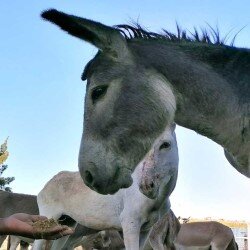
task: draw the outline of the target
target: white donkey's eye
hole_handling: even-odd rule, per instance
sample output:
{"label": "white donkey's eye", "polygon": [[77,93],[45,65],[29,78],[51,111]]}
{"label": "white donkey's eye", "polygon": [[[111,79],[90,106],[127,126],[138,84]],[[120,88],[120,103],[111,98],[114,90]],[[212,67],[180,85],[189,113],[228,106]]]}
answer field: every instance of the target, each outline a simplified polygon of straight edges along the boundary
{"label": "white donkey's eye", "polygon": [[170,149],[171,147],[171,142],[164,142],[164,144],[163,142],[159,148],[159,150],[166,149]]}

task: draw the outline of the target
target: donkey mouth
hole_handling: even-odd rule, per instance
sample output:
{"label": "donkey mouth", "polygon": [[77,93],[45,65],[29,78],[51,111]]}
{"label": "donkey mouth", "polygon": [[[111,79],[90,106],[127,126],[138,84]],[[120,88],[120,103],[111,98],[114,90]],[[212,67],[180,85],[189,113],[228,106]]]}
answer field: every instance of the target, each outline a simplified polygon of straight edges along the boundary
{"label": "donkey mouth", "polygon": [[107,195],[110,194],[110,195],[114,194],[121,189],[127,188],[131,186],[133,182],[132,176],[130,171],[122,170],[121,172],[119,168],[117,172],[113,177],[114,178],[105,179],[107,180],[103,181],[101,185],[95,182],[90,186],[89,187],[95,191],[103,195]]}
{"label": "donkey mouth", "polygon": [[88,162],[79,162],[79,170],[82,178],[84,182],[88,187],[97,192],[104,195],[117,193],[118,189],[127,188],[133,184],[132,175],[132,170],[121,165],[106,166],[101,164],[97,165],[93,160]]}
{"label": "donkey mouth", "polygon": [[93,186],[90,188],[92,189],[100,194],[105,195],[112,195],[119,191],[120,189],[127,188],[131,185],[129,184],[125,184],[121,186],[115,185],[107,185],[106,188],[97,187]]}
{"label": "donkey mouth", "polygon": [[107,187],[106,193],[109,194],[113,194],[120,190],[121,189],[129,188],[132,184],[133,183],[133,179],[132,179],[131,175],[127,176],[122,176],[118,179],[115,179],[112,184]]}

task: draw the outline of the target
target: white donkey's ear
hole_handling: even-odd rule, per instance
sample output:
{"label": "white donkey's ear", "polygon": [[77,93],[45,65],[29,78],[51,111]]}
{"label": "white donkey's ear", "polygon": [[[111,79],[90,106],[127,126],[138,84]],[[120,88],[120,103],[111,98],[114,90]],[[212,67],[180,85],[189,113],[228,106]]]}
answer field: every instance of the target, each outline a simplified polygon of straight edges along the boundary
{"label": "white donkey's ear", "polygon": [[113,28],[94,21],[72,15],[69,15],[65,13],[58,11],[54,9],[49,9],[51,10],[44,11],[41,15],[43,18],[57,25],[70,34],[86,41],[92,44],[102,51],[108,54],[112,57],[116,59],[122,59],[128,56],[129,52],[128,52],[126,39],[123,37],[119,31]]}
{"label": "white donkey's ear", "polygon": [[173,122],[171,125],[171,131],[174,132],[176,128],[176,123]]}

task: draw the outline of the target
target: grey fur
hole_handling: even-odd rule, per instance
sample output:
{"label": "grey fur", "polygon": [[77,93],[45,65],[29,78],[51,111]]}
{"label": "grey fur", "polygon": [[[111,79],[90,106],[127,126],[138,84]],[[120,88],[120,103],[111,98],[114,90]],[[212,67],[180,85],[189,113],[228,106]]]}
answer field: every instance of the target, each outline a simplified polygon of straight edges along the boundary
{"label": "grey fur", "polygon": [[[183,39],[172,40],[157,37],[135,36],[130,39],[125,39],[118,29],[106,26],[96,22],[66,14],[55,10],[44,11],[42,16],[72,34],[98,47],[100,51],[89,64],[83,75],[83,79],[87,78],[87,90],[85,100],[84,129],[79,158],[79,169],[83,179],[88,186],[103,194],[114,193],[120,188],[131,185],[131,173],[139,162],[150,148],[152,144],[166,126],[174,121],[181,126],[191,129],[211,139],[221,145],[227,153],[227,158],[240,173],[250,177],[250,131],[250,50],[226,46],[218,42],[213,43],[198,41],[187,41]],[[102,88],[105,87],[105,93],[97,100],[93,100],[93,94],[96,88]]]}

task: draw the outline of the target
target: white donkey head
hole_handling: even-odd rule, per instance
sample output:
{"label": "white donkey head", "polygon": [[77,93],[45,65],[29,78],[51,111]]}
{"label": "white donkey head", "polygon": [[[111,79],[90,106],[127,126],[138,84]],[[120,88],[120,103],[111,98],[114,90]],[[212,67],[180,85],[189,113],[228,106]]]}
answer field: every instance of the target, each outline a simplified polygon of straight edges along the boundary
{"label": "white donkey head", "polygon": [[175,124],[166,128],[166,129],[160,137],[154,143],[152,148],[141,163],[140,170],[141,171],[140,176],[141,177],[138,181],[139,183],[140,191],[148,197],[151,198],[156,198],[160,193],[164,193],[165,197],[170,195],[174,188],[176,184],[177,177],[178,171],[178,164],[179,160],[178,155],[178,150],[176,138],[174,130],[175,130]]}

